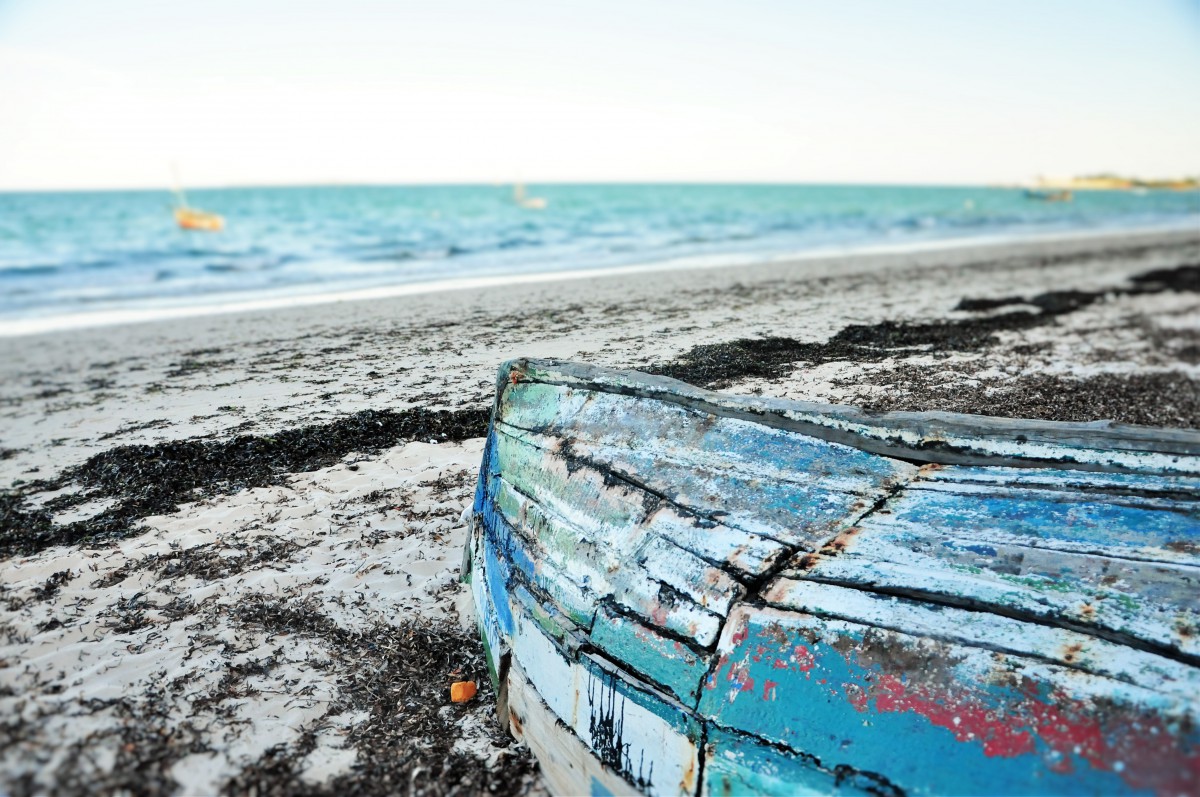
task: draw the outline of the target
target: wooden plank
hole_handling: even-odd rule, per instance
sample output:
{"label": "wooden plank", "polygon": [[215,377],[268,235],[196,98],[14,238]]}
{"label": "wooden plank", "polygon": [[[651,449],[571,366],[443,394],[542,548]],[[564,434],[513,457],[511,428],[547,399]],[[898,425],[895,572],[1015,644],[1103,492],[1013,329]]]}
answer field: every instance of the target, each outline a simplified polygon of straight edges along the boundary
{"label": "wooden plank", "polygon": [[764,742],[756,738],[713,726],[708,732],[705,748],[705,767],[702,794],[712,797],[753,794],[768,797],[792,797],[796,795],[854,795],[860,797],[904,797],[902,793],[880,776],[848,770],[835,771],[822,767],[818,760]]}
{"label": "wooden plank", "polygon": [[595,656],[583,654],[573,659],[528,618],[518,612],[515,634],[511,638],[512,657],[523,673],[553,714],[592,751],[597,760],[645,795],[693,795],[698,787],[701,729],[699,723],[683,707]]}
{"label": "wooden plank", "polygon": [[[503,513],[497,509],[495,502],[489,500],[484,503],[484,512],[477,516],[491,545],[495,547],[495,556],[502,561],[502,569],[497,569],[499,582],[506,588],[512,589],[514,578],[529,584],[554,600],[560,610],[574,623],[584,628],[590,628],[600,597],[592,590],[578,583],[511,525]],[[499,492],[494,485],[492,493]],[[501,484],[497,478],[495,485]]]}
{"label": "wooden plank", "polygon": [[497,422],[497,445],[505,457],[496,472],[524,494],[544,501],[584,534],[604,539],[623,550],[639,544],[650,534],[657,535],[710,561],[715,561],[747,576],[758,576],[791,550],[776,540],[734,528],[667,502],[642,488],[616,478],[609,471],[557,455],[562,443],[560,439],[529,432]]}
{"label": "wooden plank", "polygon": [[[509,435],[501,427],[496,440],[497,462],[501,463],[502,477],[492,477],[491,502],[514,528],[525,530],[543,554],[582,586],[599,595],[612,595],[653,621],[666,610],[670,631],[694,636],[702,645],[714,642],[718,622],[711,614],[723,615],[731,601],[745,593],[743,587],[727,573],[668,541],[646,523],[646,511],[637,501],[637,490],[609,482],[603,473],[586,467],[575,467],[540,448]],[[641,565],[635,570],[619,566],[631,557]],[[664,604],[662,585],[668,587],[673,596]],[[669,518],[655,513],[665,523]]]}
{"label": "wooden plank", "polygon": [[603,607],[598,613],[590,635],[590,641],[610,660],[619,662],[668,691],[683,704],[694,708],[711,660],[711,655],[698,652],[677,640],[665,636],[652,627]]}
{"label": "wooden plank", "polygon": [[976,485],[938,485],[932,490],[917,482],[888,502],[887,508],[892,523],[983,540],[1014,539],[1033,547],[1044,547],[1079,553],[1094,553],[1200,566],[1200,501],[1178,501],[1129,495],[1115,496],[1099,492],[1069,493],[1057,490],[1016,489]]}
{"label": "wooden plank", "polygon": [[504,600],[507,604],[507,595],[494,595],[492,585],[488,580],[486,547],[490,544],[481,524],[476,522],[469,543],[472,547],[472,566],[469,576],[470,585],[476,609],[476,619],[489,668],[489,672],[494,685],[500,682],[499,662],[508,650],[507,634],[501,629],[496,604],[496,600]]}
{"label": "wooden plank", "polygon": [[724,567],[744,580],[751,580],[771,570],[792,552],[789,547],[773,539],[743,531],[687,511],[661,500],[655,508],[650,510],[644,524],[648,530],[676,545],[692,552],[702,559]]}
{"label": "wooden plank", "polygon": [[[507,390],[498,419],[499,427],[515,436],[526,430],[525,439],[544,448],[553,448],[571,461],[613,473],[689,511],[739,529],[807,549],[842,528],[887,493],[894,484],[916,475],[914,466],[868,454],[852,448],[740,420],[701,413],[666,402],[592,393],[580,401],[581,392],[554,386],[522,384]],[[561,413],[548,419],[545,407],[559,402]]]}
{"label": "wooden plank", "polygon": [[1099,471],[1140,472],[1200,476],[1200,432],[1192,430],[1152,429],[1104,422],[1068,423],[925,412],[866,413],[858,408],[762,397],[734,396],[701,389],[667,378],[552,360],[519,359],[503,364],[498,381],[499,402],[510,387],[531,382],[650,398],[750,421],[856,447],[862,450],[921,462],[1029,466]]}
{"label": "wooden plank", "polygon": [[1142,650],[1054,626],[1031,623],[985,611],[967,610],[821,583],[778,578],[763,591],[764,600],[772,606],[821,617],[844,620],[911,635],[1033,658],[1116,680],[1187,701],[1200,701],[1200,671],[1196,667]]}
{"label": "wooden plank", "polygon": [[855,448],[737,418],[732,418],[658,399],[639,399],[624,395],[589,393],[562,386],[522,382],[506,391],[498,417],[509,426],[562,439],[573,447],[582,442],[611,456],[664,459],[681,465],[732,471],[763,481],[779,481],[799,486],[817,483],[850,492],[864,491],[912,470],[905,464],[870,455]]}
{"label": "wooden plank", "polygon": [[572,622],[561,612],[554,601],[535,594],[523,585],[518,583],[509,585],[510,606],[513,611],[522,613],[538,625],[541,630],[556,644],[564,649],[578,646],[580,640],[586,638],[587,629]]}
{"label": "wooden plank", "polygon": [[639,791],[613,770],[603,765],[588,746],[572,732],[565,730],[558,716],[551,711],[527,678],[519,664],[513,664],[508,680],[508,724],[515,738],[527,744],[541,764],[541,774],[551,794],[564,795],[640,795]]}
{"label": "wooden plank", "polygon": [[904,792],[1018,794],[1066,790],[1090,793],[1196,793],[1200,745],[1195,696],[1186,699],[1024,656],[794,612],[739,606],[732,611],[718,647],[719,663],[700,700],[700,712],[723,727],[754,728],[764,739],[816,757],[826,767],[878,773]]}
{"label": "wooden plank", "polygon": [[839,540],[841,548],[802,558],[786,575],[797,579],[816,580],[894,594],[907,594],[936,602],[971,606],[977,609],[1016,615],[1140,642],[1193,657],[1200,656],[1200,569],[1030,547],[1017,543],[933,533],[870,520]]}
{"label": "wooden plank", "polygon": [[503,477],[523,493],[546,503],[586,533],[609,540],[625,549],[654,534],[709,559],[751,576],[759,575],[789,549],[775,540],[741,530],[665,501],[643,488],[618,478],[608,469],[560,455],[562,439],[525,431],[498,421],[498,445],[504,454]]}
{"label": "wooden plank", "polygon": [[988,469],[966,467],[928,471],[820,553],[798,558],[786,574],[792,578],[822,581],[909,595],[1019,616],[1135,642],[1193,657],[1200,656],[1200,506],[1200,491],[1188,493],[1193,479],[1153,479],[1141,475],[1103,474],[1087,489],[1070,489],[1082,475],[1034,468],[1019,474],[1009,471],[988,475]]}
{"label": "wooden plank", "polygon": [[[621,566],[625,560],[613,549],[588,537],[565,519],[554,515],[550,508],[530,500],[510,487],[505,479],[498,482],[496,506],[506,522],[518,531],[514,535],[530,541],[537,549],[530,559],[530,576],[545,584],[540,569],[549,563],[556,574],[569,580],[580,591],[593,596],[594,606],[607,597],[670,632],[692,639],[703,647],[714,642],[720,626],[720,616],[700,603],[711,596],[711,608],[725,610],[733,596],[717,592],[718,576],[708,585],[679,582],[690,590],[686,594],[651,576],[641,567]],[[728,580],[727,574],[714,572]]]}
{"label": "wooden plank", "polygon": [[1008,488],[1019,487],[1049,489],[1071,492],[1082,491],[1113,495],[1132,494],[1174,496],[1194,501],[1200,489],[1200,478],[1182,475],[1166,475],[1158,473],[1107,473],[1041,468],[988,467],[953,465],[922,467],[921,478],[930,488],[939,483],[987,485]]}

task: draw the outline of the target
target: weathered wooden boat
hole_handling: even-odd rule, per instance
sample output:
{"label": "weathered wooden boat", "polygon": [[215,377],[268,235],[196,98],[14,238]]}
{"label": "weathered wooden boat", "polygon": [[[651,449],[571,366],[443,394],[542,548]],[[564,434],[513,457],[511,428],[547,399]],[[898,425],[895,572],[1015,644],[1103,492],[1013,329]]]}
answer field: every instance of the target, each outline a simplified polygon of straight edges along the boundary
{"label": "weathered wooden boat", "polygon": [[466,568],[498,692],[501,720],[533,748],[555,793],[736,794],[848,793],[853,794],[1200,793],[1200,432],[1102,424],[1068,424],[933,413],[870,414],[854,408],[719,394],[663,378],[554,361],[518,360],[503,365],[474,507]]}

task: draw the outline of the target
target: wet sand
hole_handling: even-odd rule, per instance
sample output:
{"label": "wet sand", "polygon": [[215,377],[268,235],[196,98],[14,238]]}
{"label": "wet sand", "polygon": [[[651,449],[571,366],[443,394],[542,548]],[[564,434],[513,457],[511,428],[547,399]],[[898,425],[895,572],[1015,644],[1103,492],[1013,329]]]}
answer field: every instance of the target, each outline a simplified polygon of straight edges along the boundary
{"label": "wet sand", "polygon": [[[667,374],[708,387],[891,409],[936,410],[1200,428],[1200,232],[1111,235],[816,259],[733,268],[651,272],[275,310],[0,339],[0,765],[0,791],[247,793],[525,792],[536,788],[534,765],[492,722],[492,695],[457,573],[496,367],[513,356],[564,357]],[[449,683],[474,678],[484,687],[473,703],[449,704]]]}

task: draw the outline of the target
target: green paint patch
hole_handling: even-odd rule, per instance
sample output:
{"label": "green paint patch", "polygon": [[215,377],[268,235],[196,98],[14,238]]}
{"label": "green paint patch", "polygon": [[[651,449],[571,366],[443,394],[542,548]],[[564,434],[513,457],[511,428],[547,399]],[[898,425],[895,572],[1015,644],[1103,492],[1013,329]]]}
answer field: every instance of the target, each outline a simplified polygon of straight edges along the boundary
{"label": "green paint patch", "polygon": [[1040,591],[1050,591],[1062,593],[1068,593],[1079,592],[1078,587],[1068,582],[1036,576],[1015,576],[1008,574],[999,574],[1000,578],[1006,582]]}

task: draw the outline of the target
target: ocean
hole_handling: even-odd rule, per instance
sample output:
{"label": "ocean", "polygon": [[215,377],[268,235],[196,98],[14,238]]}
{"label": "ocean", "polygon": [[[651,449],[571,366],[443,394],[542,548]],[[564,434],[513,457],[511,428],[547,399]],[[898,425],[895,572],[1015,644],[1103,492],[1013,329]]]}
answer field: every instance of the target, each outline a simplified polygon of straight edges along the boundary
{"label": "ocean", "polygon": [[228,227],[218,234],[178,230],[168,191],[0,193],[0,332],[75,326],[95,321],[201,312],[211,308],[304,300],[362,290],[449,282],[514,279],[522,275],[670,264],[679,266],[755,262],[802,253],[947,240],[1151,226],[1200,225],[1200,192],[1077,192],[1071,203],[1028,200],[1021,190],[1005,188],[781,185],[560,185],[530,186],[526,194],[546,200],[544,209],[527,209],[514,202],[512,186],[339,186],[202,190],[188,192],[191,205],[224,215]]}

